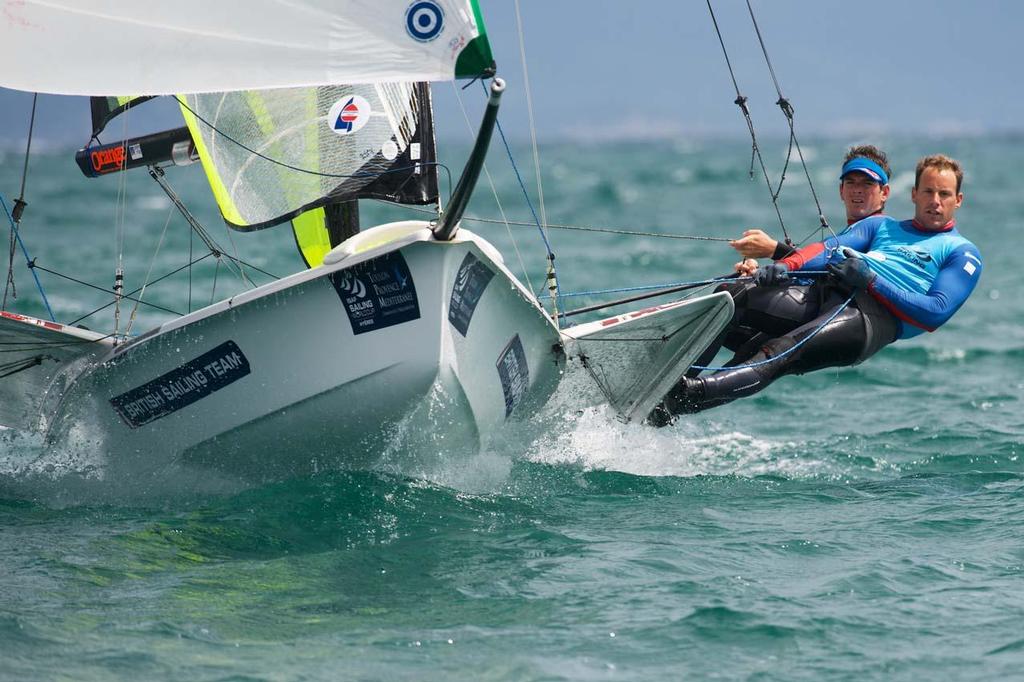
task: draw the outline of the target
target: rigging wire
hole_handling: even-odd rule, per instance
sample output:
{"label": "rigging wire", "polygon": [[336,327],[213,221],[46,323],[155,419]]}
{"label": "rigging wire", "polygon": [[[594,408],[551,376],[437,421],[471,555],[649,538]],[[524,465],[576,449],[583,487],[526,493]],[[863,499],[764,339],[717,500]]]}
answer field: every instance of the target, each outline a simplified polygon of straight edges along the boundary
{"label": "rigging wire", "polygon": [[[530,290],[534,289],[517,243],[512,233],[510,224],[507,218],[493,179],[485,162],[483,165],[483,171],[486,177],[499,212],[503,218],[497,223],[504,223],[524,277]],[[473,133],[472,125],[470,121],[460,94],[459,89],[452,80],[453,90],[468,128],[471,134]],[[463,221],[467,219],[463,217]]]}
{"label": "rigging wire", "polygon": [[[150,284],[154,285],[159,282],[170,277],[187,268],[191,268],[195,264],[212,256],[212,253],[207,253],[193,261],[186,264],[152,281]],[[67,324],[66,326],[72,326],[112,305],[113,305],[113,300],[76,319]],[[102,287],[97,287],[91,284],[84,282],[78,282],[89,287],[96,288],[108,293],[110,292]],[[134,289],[126,295],[130,297],[139,292],[139,289]],[[59,276],[67,278],[59,273],[53,273]],[[145,305],[152,306],[153,304],[142,302]],[[175,314],[180,315],[174,311],[167,311]]]}
{"label": "rigging wire", "polygon": [[[682,235],[670,233],[648,232],[606,227],[588,226],[561,224],[546,224],[547,229],[555,229],[581,231],[622,235],[652,237],[672,239],[721,242],[732,242],[732,238],[695,235]],[[501,220],[469,216],[462,219],[466,221],[514,225],[512,226],[536,227],[537,223],[518,221]]]}
{"label": "rigging wire", "polygon": [[20,247],[25,258],[27,265],[32,272],[38,289],[51,320],[55,322],[55,317],[44,290],[38,276],[35,272],[35,259],[30,258],[27,248],[25,246],[16,223],[3,198],[3,194],[0,194],[0,208],[2,208],[9,222],[16,241]]}
{"label": "rigging wire", "polygon": [[[614,234],[620,235],[650,237],[683,240],[707,241],[716,242],[732,242],[733,238],[701,235],[683,235],[672,233],[641,231],[618,228],[578,225],[547,223],[546,228],[550,230],[564,230]],[[466,221],[511,226],[535,228],[539,226],[539,219],[533,222],[508,220],[505,216],[501,219],[467,216],[463,216],[462,221]],[[423,213],[433,213],[430,210],[414,206],[403,205],[380,199],[374,199],[379,203],[397,206],[412,211]],[[515,168],[514,158],[512,162]]]}
{"label": "rigging wire", "polygon": [[[515,0],[514,4],[515,10],[520,53],[532,146],[540,215],[539,227],[544,237],[548,257],[547,282],[553,310],[552,318],[557,328],[559,323],[558,304],[558,283],[555,265],[555,256],[550,247],[546,233],[546,227],[547,222],[541,171],[532,100],[525,50],[525,41],[519,0]],[[499,125],[499,132],[508,149],[504,134]]]}
{"label": "rigging wire", "polygon": [[[47,268],[33,262],[31,267],[78,284],[109,294],[111,290],[107,288],[84,281]],[[155,304],[142,301],[143,304],[175,315],[182,315],[178,312]],[[72,325],[88,316],[115,304],[116,300],[106,304],[92,313],[64,326]],[[129,294],[120,294],[119,298],[131,301],[138,300],[131,295],[139,291],[137,290]],[[116,331],[110,335],[117,336]]]}
{"label": "rigging wire", "polygon": [[[735,104],[741,109],[751,137],[752,147],[751,168],[750,175],[753,179],[753,166],[755,157],[760,166],[770,194],[786,243],[792,245],[778,202],[778,194],[774,189],[760,150],[751,116],[749,107],[747,105],[748,98],[741,93],[735,75],[714,11],[711,4],[711,0],[707,0],[707,5],[727,66],[736,94]],[[780,180],[780,192],[782,184]]]}
{"label": "rigging wire", "polygon": [[[27,204],[24,200],[35,121],[38,93],[33,93],[32,106],[21,181],[19,196],[15,199],[11,216],[14,223],[20,224],[23,212]],[[15,235],[13,229],[10,234],[8,266],[7,277],[2,305],[0,305],[0,309],[5,309],[9,292],[14,300],[18,298],[14,276]]]}
{"label": "rigging wire", "polygon": [[194,232],[201,238],[208,249],[219,260],[224,256],[238,268],[236,274],[242,281],[253,287],[257,286],[246,276],[241,266],[244,265],[275,279],[277,277],[237,257],[237,248],[235,256],[226,252],[192,214],[166,180],[166,175],[161,166],[150,166],[150,175],[161,188],[185,219]]}
{"label": "rigging wire", "polygon": [[193,280],[191,264],[192,260],[194,257],[194,242],[195,232],[190,227],[189,232],[189,255],[188,259],[189,263],[188,276],[188,305],[187,309],[190,314],[192,310]]}
{"label": "rigging wire", "polygon": [[173,205],[169,208],[166,221],[158,243],[154,252],[136,303],[131,312],[127,327],[124,333],[125,338],[129,336],[135,320],[153,269],[158,255],[164,242],[174,209]]}
{"label": "rigging wire", "polygon": [[[126,227],[127,185],[127,174],[122,172],[118,180],[118,190],[115,205],[115,221],[114,225],[116,258],[114,284],[114,326],[113,333],[116,340],[120,327],[120,302],[123,291],[124,271],[124,247]],[[125,110],[122,120],[121,148],[122,154],[127,155],[126,145],[128,121],[131,114],[131,108]]]}
{"label": "rigging wire", "polygon": [[817,210],[820,226],[821,236],[824,237],[824,231],[828,230],[835,238],[835,233],[824,214],[801,148],[795,132],[794,109],[789,101],[783,94],[750,1],[747,0],[746,4],[764,57],[778,96],[777,104],[786,118],[790,130],[789,149],[787,153],[786,163],[781,174],[778,190],[775,197],[781,192],[783,182],[785,178],[785,171],[788,166],[792,150],[795,147]]}

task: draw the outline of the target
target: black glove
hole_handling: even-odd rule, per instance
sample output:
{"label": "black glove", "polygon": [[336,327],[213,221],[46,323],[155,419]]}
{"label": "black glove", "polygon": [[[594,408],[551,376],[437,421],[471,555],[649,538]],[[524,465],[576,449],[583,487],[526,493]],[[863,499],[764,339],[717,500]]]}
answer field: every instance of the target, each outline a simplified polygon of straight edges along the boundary
{"label": "black glove", "polygon": [[846,258],[838,264],[829,264],[827,270],[838,282],[855,291],[865,289],[873,282],[877,275],[857,253],[849,249],[844,249],[843,253]]}
{"label": "black glove", "polygon": [[787,267],[781,263],[772,263],[767,265],[758,267],[753,276],[753,281],[756,286],[768,286],[778,284],[787,281],[789,278]]}

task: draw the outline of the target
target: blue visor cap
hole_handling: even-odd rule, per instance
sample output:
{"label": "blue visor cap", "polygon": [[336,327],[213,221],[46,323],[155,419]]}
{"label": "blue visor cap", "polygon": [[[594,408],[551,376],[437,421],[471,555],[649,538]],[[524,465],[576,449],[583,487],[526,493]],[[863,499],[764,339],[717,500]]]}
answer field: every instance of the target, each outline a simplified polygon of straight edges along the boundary
{"label": "blue visor cap", "polygon": [[847,175],[852,172],[860,172],[865,174],[873,180],[883,186],[889,184],[889,177],[880,165],[874,161],[865,157],[855,157],[843,165],[840,177],[840,181]]}

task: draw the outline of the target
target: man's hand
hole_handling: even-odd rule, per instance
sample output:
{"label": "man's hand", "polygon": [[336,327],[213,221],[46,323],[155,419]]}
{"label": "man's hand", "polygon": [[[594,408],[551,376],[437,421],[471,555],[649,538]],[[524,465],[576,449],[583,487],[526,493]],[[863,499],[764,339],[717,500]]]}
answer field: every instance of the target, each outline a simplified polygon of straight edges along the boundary
{"label": "man's hand", "polygon": [[771,263],[771,264],[759,267],[754,274],[754,283],[758,286],[768,286],[778,284],[789,280],[788,269],[781,263]]}
{"label": "man's hand", "polygon": [[827,271],[840,282],[853,290],[866,289],[874,280],[877,276],[858,253],[848,248],[843,249],[844,260],[838,264],[828,264]]}
{"label": "man's hand", "polygon": [[773,239],[763,231],[759,229],[750,229],[745,231],[740,239],[730,241],[730,245],[735,249],[745,258],[763,258],[772,257],[778,244],[777,240]]}
{"label": "man's hand", "polygon": [[735,264],[734,269],[738,274],[740,276],[750,276],[754,274],[758,268],[758,264],[756,260],[752,259],[746,259]]}

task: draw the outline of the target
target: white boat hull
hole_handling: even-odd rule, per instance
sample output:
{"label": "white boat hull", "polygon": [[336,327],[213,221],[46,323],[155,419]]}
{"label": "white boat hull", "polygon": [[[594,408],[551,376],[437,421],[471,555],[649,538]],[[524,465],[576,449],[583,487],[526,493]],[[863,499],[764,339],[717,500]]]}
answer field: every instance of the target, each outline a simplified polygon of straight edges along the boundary
{"label": "white boat hull", "polygon": [[[372,465],[391,438],[430,430],[445,435],[445,448],[474,447],[516,414],[522,402],[543,403],[558,384],[558,334],[549,318],[504,266],[490,244],[464,230],[454,242],[434,242],[422,224],[366,231],[328,264],[281,280],[176,320],[120,347],[82,373],[66,393],[48,431],[52,442],[88,435],[106,456],[105,466],[157,474],[169,466],[209,468],[259,478],[297,475],[322,467],[363,467]],[[373,248],[375,234],[387,243]],[[425,423],[408,423],[411,414]]]}

